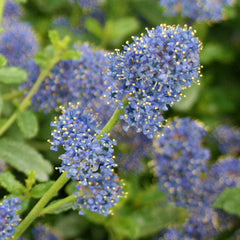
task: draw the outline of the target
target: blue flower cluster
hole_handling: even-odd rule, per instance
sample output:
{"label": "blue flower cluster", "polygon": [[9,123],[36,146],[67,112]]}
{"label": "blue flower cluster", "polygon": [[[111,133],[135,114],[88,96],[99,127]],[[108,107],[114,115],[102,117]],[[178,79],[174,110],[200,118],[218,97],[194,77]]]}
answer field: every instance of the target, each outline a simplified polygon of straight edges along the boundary
{"label": "blue flower cluster", "polygon": [[219,146],[220,149],[223,154],[227,154],[236,155],[240,153],[240,130],[234,127],[229,126],[225,125],[221,125],[223,126],[219,126],[213,133],[213,136],[216,140],[218,142]]}
{"label": "blue flower cluster", "polygon": [[[40,109],[48,112],[55,109],[60,105],[66,106],[68,102],[76,103],[80,101],[84,105],[93,109],[97,112],[100,112],[104,105],[103,99],[101,100],[106,88],[103,71],[106,65],[105,51],[92,49],[87,43],[82,45],[77,45],[75,49],[82,53],[80,60],[61,60],[52,70],[50,76],[46,78],[36,94],[34,96],[32,100],[32,106],[37,111]],[[23,87],[30,90],[36,80],[37,75],[35,74]],[[37,71],[33,69],[30,72],[36,73]],[[37,66],[32,65],[36,70]]]}
{"label": "blue flower cluster", "polygon": [[201,182],[200,174],[206,171],[206,163],[210,155],[209,151],[201,146],[202,138],[206,133],[204,127],[198,121],[192,121],[188,118],[184,118],[182,119],[177,119],[164,128],[163,135],[159,137],[154,141],[155,153],[155,157],[157,161],[157,174],[159,178],[160,186],[161,190],[167,193],[170,199],[179,206],[188,207],[190,206],[195,207],[199,205],[199,201],[196,197],[199,191],[199,186]]}
{"label": "blue flower cluster", "polygon": [[219,160],[207,169],[209,152],[201,146],[202,137],[206,134],[203,127],[195,121],[190,121],[189,117],[183,119],[177,119],[164,128],[163,136],[156,138],[154,143],[156,160],[158,169],[157,173],[159,178],[160,186],[161,190],[167,193],[168,198],[177,205],[185,207],[189,210],[189,219],[183,225],[182,229],[169,228],[161,239],[191,239],[198,240],[207,239],[211,239],[218,235],[220,231],[230,230],[234,225],[236,218],[220,210],[214,209],[211,207],[217,198],[224,189],[230,187],[240,187],[240,159],[232,157],[226,157]]}
{"label": "blue flower cluster", "polygon": [[10,198],[8,199],[4,199],[4,201],[0,203],[0,239],[3,240],[7,239],[11,239],[14,234],[16,230],[16,226],[19,224],[20,218],[18,214],[17,216],[17,211],[21,209],[21,200],[18,198]]}
{"label": "blue flower cluster", "polygon": [[208,20],[219,21],[223,19],[223,17],[224,7],[233,5],[234,1],[235,0],[222,0],[218,1],[214,0],[160,0],[160,5],[164,7],[166,10],[166,14],[174,16],[180,13],[184,16],[190,17],[190,18],[199,20],[200,21]]}
{"label": "blue flower cluster", "polygon": [[155,29],[147,30],[147,34],[140,37],[133,37],[133,43],[125,45],[123,53],[117,50],[115,52],[108,54],[109,62],[107,69],[109,79],[109,83],[107,97],[115,103],[121,108],[123,104],[122,100],[126,97],[129,103],[125,108],[125,113],[122,117],[127,124],[126,130],[132,126],[136,128],[138,132],[142,132],[151,139],[158,131],[162,129],[162,123],[164,120],[162,112],[167,110],[168,106],[181,99],[181,90],[189,86],[200,77],[200,68],[199,53],[201,49],[201,44],[198,39],[194,36],[194,32],[191,28],[175,26],[160,25]]}
{"label": "blue flower cluster", "polygon": [[33,234],[34,240],[59,240],[61,239],[57,236],[46,227],[41,225],[40,226],[33,228],[32,233],[33,231]]}
{"label": "blue flower cluster", "polygon": [[78,182],[78,189],[80,193],[75,193],[78,197],[77,206],[81,208],[86,207],[93,211],[106,215],[111,212],[108,208],[116,204],[122,194],[123,190],[119,182],[119,178],[114,174],[114,169],[117,165],[114,161],[113,151],[113,146],[116,145],[116,141],[110,139],[109,134],[103,133],[100,139],[99,132],[100,126],[94,114],[89,110],[83,110],[80,103],[74,105],[70,103],[68,109],[62,108],[62,114],[59,119],[51,123],[56,128],[52,133],[53,140],[51,149],[57,151],[60,145],[66,152],[59,157],[62,161],[61,167],[59,168],[61,172],[67,171],[69,177]]}
{"label": "blue flower cluster", "polygon": [[22,11],[20,5],[15,1],[11,0],[7,0],[4,7],[3,17],[5,18],[12,19],[19,19],[21,17],[22,13]]}
{"label": "blue flower cluster", "polygon": [[102,0],[73,0],[76,2],[84,9],[91,9],[97,6],[98,6],[101,1]]}
{"label": "blue flower cluster", "polygon": [[20,22],[13,20],[6,20],[3,24],[4,31],[0,34],[0,53],[5,56],[8,61],[9,66],[25,67],[25,64],[33,58],[38,49],[38,44],[36,36],[30,25],[27,23]]}

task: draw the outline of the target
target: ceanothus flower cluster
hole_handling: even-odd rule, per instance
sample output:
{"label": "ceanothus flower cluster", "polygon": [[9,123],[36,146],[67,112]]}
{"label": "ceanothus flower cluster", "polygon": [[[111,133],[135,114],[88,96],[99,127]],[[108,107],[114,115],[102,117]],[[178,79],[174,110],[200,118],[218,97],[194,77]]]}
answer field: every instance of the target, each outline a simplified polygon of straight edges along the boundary
{"label": "ceanothus flower cluster", "polygon": [[3,240],[7,239],[11,239],[14,234],[16,231],[16,227],[19,223],[20,219],[19,214],[18,216],[17,211],[21,209],[21,201],[19,198],[15,197],[15,198],[4,199],[3,202],[0,203],[0,239]]}
{"label": "ceanothus flower cluster", "polygon": [[188,87],[200,77],[200,68],[199,53],[201,49],[201,44],[195,36],[194,32],[191,28],[175,26],[160,25],[155,29],[147,30],[147,34],[140,37],[133,37],[133,43],[125,45],[123,53],[118,50],[108,55],[109,61],[107,68],[108,78],[109,76],[107,97],[122,109],[123,105],[123,99],[127,97],[128,105],[124,107],[125,113],[122,117],[127,124],[126,130],[130,127],[135,127],[138,132],[142,132],[151,139],[162,127],[163,118],[162,111],[166,111],[174,102],[180,101],[181,97],[181,90]]}
{"label": "ceanothus flower cluster", "polygon": [[[80,101],[84,105],[93,109],[97,112],[100,112],[103,107],[104,103],[101,98],[104,94],[106,87],[104,83],[104,78],[103,69],[105,68],[106,64],[105,52],[101,50],[96,50],[90,47],[88,43],[81,45],[76,45],[77,51],[81,52],[81,56],[79,60],[62,60],[53,68],[50,75],[46,78],[36,94],[32,97],[32,106],[37,111],[40,109],[47,113],[52,110],[57,109],[59,105],[67,106],[68,102],[76,103]],[[23,87],[30,90],[37,79],[31,78]]]}
{"label": "ceanothus flower cluster", "polygon": [[[51,124],[56,128],[52,133],[53,140],[51,149],[57,151],[61,145],[66,152],[59,157],[62,161],[61,167],[58,169],[62,172],[66,171],[68,174],[67,176],[78,182],[77,188],[80,192],[75,193],[78,197],[76,206],[81,208],[86,207],[93,211],[106,215],[110,213],[109,208],[116,204],[118,202],[123,191],[118,176],[114,174],[114,169],[117,165],[114,161],[113,150],[114,152],[113,146],[116,145],[116,141],[110,139],[109,134],[105,133],[100,134],[100,126],[94,114],[89,110],[83,110],[80,103],[74,105],[70,103],[67,109],[62,108],[62,115]],[[83,209],[80,213],[83,213]]]}
{"label": "ceanothus flower cluster", "polygon": [[20,6],[16,1],[12,0],[7,0],[4,7],[3,17],[8,19],[15,20],[19,19],[20,18],[22,14],[22,10]]}
{"label": "ceanothus flower cluster", "polygon": [[202,139],[206,132],[202,124],[196,121],[193,121],[188,118],[184,118],[182,119],[176,119],[164,128],[163,135],[155,139],[154,144],[155,156],[157,167],[157,173],[161,190],[167,193],[169,199],[179,206],[188,207],[186,208],[199,206],[199,201],[201,197],[199,196],[199,187],[201,186],[202,182],[200,175],[201,173],[206,171],[207,165],[207,160],[209,159],[210,155],[209,151],[202,147]]}
{"label": "ceanothus flower cluster", "polygon": [[27,63],[33,58],[38,49],[38,44],[36,36],[31,26],[27,23],[17,22],[19,21],[6,20],[3,24],[4,31],[0,34],[0,52],[8,61],[8,65],[11,66],[22,67],[24,68]]}
{"label": "ceanothus flower cluster", "polygon": [[219,146],[220,149],[223,154],[227,154],[236,155],[240,153],[240,131],[238,128],[225,125],[221,125],[213,132],[213,136],[216,140],[218,142]]}
{"label": "ceanothus flower cluster", "polygon": [[34,228],[33,228],[32,232],[33,234],[34,240],[61,240],[58,236],[49,230],[46,226],[41,225],[39,226],[38,226]]}
{"label": "ceanothus flower cluster", "polygon": [[223,19],[223,17],[224,7],[233,5],[234,1],[235,0],[160,0],[160,5],[167,9],[165,14],[174,16],[180,13],[184,16],[185,16],[201,21],[208,20],[219,21]]}

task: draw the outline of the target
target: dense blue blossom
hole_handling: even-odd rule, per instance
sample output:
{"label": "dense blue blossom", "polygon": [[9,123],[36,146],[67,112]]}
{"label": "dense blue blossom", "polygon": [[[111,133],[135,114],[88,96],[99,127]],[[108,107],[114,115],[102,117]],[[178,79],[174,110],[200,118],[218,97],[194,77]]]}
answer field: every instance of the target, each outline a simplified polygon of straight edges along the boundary
{"label": "dense blue blossom", "polygon": [[84,208],[86,208],[93,212],[105,215],[106,216],[113,213],[112,212],[111,208],[118,203],[120,199],[123,195],[123,187],[121,186],[119,177],[113,172],[113,169],[109,169],[101,166],[99,173],[92,175],[89,180],[89,185],[85,186],[80,181],[77,186],[78,191],[74,193],[77,195],[77,200],[76,204],[73,208],[80,208],[79,214],[84,215]]}
{"label": "dense blue blossom", "polygon": [[161,190],[167,193],[169,199],[176,203],[177,205],[187,207],[198,206],[201,196],[199,196],[199,186],[201,186],[202,182],[200,175],[201,173],[206,171],[207,161],[209,158],[209,151],[202,147],[202,139],[206,132],[203,126],[198,121],[192,121],[188,118],[181,119],[177,119],[164,128],[163,135],[157,138],[154,143],[155,151],[155,156],[157,167],[157,173],[159,180]]}
{"label": "dense blue blossom", "polygon": [[[87,44],[75,46],[82,54],[80,60],[62,60],[54,67],[49,76],[44,81],[37,92],[32,99],[32,105],[35,110],[43,109],[46,113],[56,108],[60,105],[66,106],[68,102],[77,103],[75,102],[80,102],[87,107],[87,106],[93,109],[97,112],[101,112],[101,109],[104,108],[104,103],[101,99],[105,91],[106,87],[104,83],[104,77],[103,70],[106,64],[105,52],[101,50],[94,50]],[[25,84],[25,88],[30,89],[36,80],[33,77],[32,80]]]}
{"label": "dense blue blossom", "polygon": [[22,14],[22,11],[20,6],[16,1],[12,0],[7,0],[5,3],[3,15],[3,17],[9,19],[13,20],[13,19],[15,20],[20,18]]}
{"label": "dense blue blossom", "polygon": [[0,38],[0,53],[4,55],[8,61],[8,65],[11,66],[24,67],[27,62],[32,59],[32,58],[37,51],[38,49],[38,44],[36,36],[30,25],[27,23],[23,23],[15,21],[5,21],[3,25],[4,31],[1,33]]}
{"label": "dense blue blossom", "polygon": [[46,227],[41,225],[41,226],[36,227],[32,229],[34,240],[59,240],[61,239],[57,236],[47,228]]}
{"label": "dense blue blossom", "polygon": [[18,198],[11,198],[9,199],[4,199],[4,201],[0,203],[0,239],[3,240],[7,239],[11,239],[14,234],[16,230],[16,226],[19,224],[20,218],[18,214],[17,216],[17,211],[21,209],[21,200]]}
{"label": "dense blue blossom", "polygon": [[194,31],[190,28],[185,27],[160,25],[155,29],[147,30],[147,34],[140,37],[133,37],[134,42],[125,46],[122,53],[118,50],[108,55],[109,61],[107,72],[109,77],[108,97],[120,107],[123,105],[122,100],[126,95],[130,105],[125,107],[125,113],[122,117],[127,123],[126,129],[132,126],[136,128],[138,132],[142,132],[151,139],[162,127],[162,123],[164,119],[161,111],[165,111],[175,102],[181,100],[181,90],[190,86],[192,82],[196,81],[200,76],[200,71],[199,52],[201,48],[200,42],[194,35]]}
{"label": "dense blue blossom", "polygon": [[206,173],[206,178],[202,185],[202,190],[207,197],[205,201],[208,201],[210,205],[214,203],[217,198],[224,189],[230,187],[240,187],[240,159],[231,157],[226,157],[219,160],[210,167]]}
{"label": "dense blue blossom", "polygon": [[224,7],[233,5],[234,1],[235,0],[181,0],[160,0],[160,4],[164,7],[166,8],[166,14],[169,15],[176,15],[180,13],[184,16],[191,17],[189,18],[200,20],[200,21],[207,20],[219,21],[219,20],[223,19],[223,17]]}
{"label": "dense blue blossom", "polygon": [[221,125],[223,126],[219,126],[213,133],[214,138],[215,138],[219,145],[220,149],[223,154],[229,154],[236,155],[240,153],[240,130],[237,128],[225,125]]}
{"label": "dense blue blossom", "polygon": [[[117,165],[114,161],[113,151],[113,146],[116,145],[116,141],[110,139],[109,134],[103,133],[99,140],[98,137],[100,127],[94,114],[87,110],[83,110],[80,104],[74,105],[70,103],[68,109],[62,108],[63,114],[55,121],[51,125],[57,128],[52,132],[53,140],[51,149],[57,151],[60,145],[66,152],[59,157],[62,161],[61,167],[59,168],[61,172],[65,171],[69,172],[67,176],[79,182],[78,183],[76,195],[78,196],[76,208],[80,207],[81,208],[86,207],[95,212],[106,215],[110,213],[109,208],[117,203],[123,191],[121,185],[120,185],[118,176],[114,174],[114,169]],[[79,213],[84,213],[83,210]]]}

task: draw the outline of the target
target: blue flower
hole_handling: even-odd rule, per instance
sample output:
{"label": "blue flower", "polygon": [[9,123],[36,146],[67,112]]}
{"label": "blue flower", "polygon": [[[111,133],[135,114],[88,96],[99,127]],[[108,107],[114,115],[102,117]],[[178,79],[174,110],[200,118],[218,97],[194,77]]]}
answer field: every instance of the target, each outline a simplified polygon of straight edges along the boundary
{"label": "blue flower", "polygon": [[132,126],[136,128],[138,132],[142,132],[151,139],[158,131],[162,129],[163,118],[162,111],[166,111],[174,102],[180,101],[181,97],[181,90],[191,86],[191,83],[197,81],[200,76],[200,71],[199,52],[201,49],[201,44],[198,39],[194,36],[194,32],[191,28],[174,26],[160,25],[155,29],[147,30],[147,34],[140,37],[133,37],[133,43],[125,45],[122,53],[118,50],[108,55],[109,61],[107,69],[109,80],[109,84],[107,96],[112,101],[119,107],[123,107],[122,99],[126,96],[130,104],[125,107],[125,114],[121,117],[127,123],[126,130]]}
{"label": "blue flower", "polygon": [[60,238],[58,237],[46,227],[41,225],[32,229],[34,240],[60,240]]}
{"label": "blue flower", "polygon": [[36,36],[30,25],[26,23],[23,23],[15,21],[5,21],[3,25],[4,30],[1,34],[0,37],[0,53],[4,55],[7,59],[8,61],[8,65],[11,66],[24,67],[26,63],[27,62],[33,58],[38,49],[38,44]]}
{"label": "blue flower", "polygon": [[117,204],[123,196],[123,188],[121,184],[118,176],[114,173],[113,169],[109,169],[101,166],[99,173],[92,176],[89,180],[88,187],[80,182],[78,183],[77,188],[78,191],[74,193],[77,197],[77,201],[73,209],[80,209],[79,214],[81,215],[85,214],[84,208],[86,208],[93,212],[106,216],[113,213],[111,208]]}
{"label": "blue flower", "polygon": [[91,9],[99,5],[101,1],[102,0],[73,0],[76,2],[84,9]]}
{"label": "blue flower", "polygon": [[20,219],[19,215],[17,215],[17,211],[21,209],[21,200],[18,198],[10,198],[8,199],[4,199],[4,201],[0,203],[0,239],[3,240],[7,239],[11,239],[14,234],[16,231],[16,227],[19,223]]}
{"label": "blue flower", "polygon": [[202,139],[206,132],[202,124],[196,121],[192,121],[188,118],[184,118],[182,119],[177,119],[165,127],[162,133],[163,135],[157,138],[154,142],[154,146],[157,169],[157,174],[159,179],[160,189],[166,193],[169,199],[175,203],[176,205],[186,207],[186,208],[199,206],[204,195],[198,190],[202,184],[201,173],[206,171],[207,165],[207,161],[210,155],[208,150],[202,147]]}
{"label": "blue flower", "polygon": [[164,7],[166,8],[166,15],[172,15],[172,16],[176,15],[180,13],[184,16],[185,16],[201,21],[208,20],[219,21],[223,19],[223,17],[224,7],[233,5],[234,1],[232,0],[222,0],[218,1],[214,0],[179,0],[160,0],[160,4]]}
{"label": "blue flower", "polygon": [[[48,112],[52,110],[57,109],[59,105],[66,106],[70,102],[75,103],[80,102],[87,107],[94,109],[95,112],[102,112],[104,108],[105,103],[102,99],[106,88],[103,71],[106,64],[105,51],[92,49],[87,43],[83,45],[77,45],[76,49],[82,53],[80,60],[62,60],[54,67],[49,76],[43,82],[38,91],[32,98],[32,105],[35,110],[39,112],[39,109],[44,110],[44,112]],[[37,79],[32,77],[24,86],[26,89],[30,89]],[[107,117],[113,112],[111,110]],[[108,111],[105,111],[105,116]]]}
{"label": "blue flower", "polygon": [[114,169],[117,165],[114,161],[113,150],[114,152],[113,146],[116,145],[116,141],[110,139],[109,134],[103,133],[99,140],[98,137],[100,126],[95,116],[91,111],[83,110],[80,104],[74,105],[70,103],[68,109],[62,108],[63,113],[58,120],[54,121],[51,125],[57,128],[52,132],[53,140],[51,149],[57,151],[60,145],[66,152],[59,157],[62,161],[61,167],[59,168],[61,172],[65,171],[69,172],[67,176],[78,182],[77,190],[80,190],[76,194],[78,198],[76,207],[87,207],[92,211],[107,215],[110,213],[109,208],[115,205],[118,201],[123,191],[118,176],[114,173]]}
{"label": "blue flower", "polygon": [[22,10],[19,4],[15,1],[11,0],[7,0],[5,3],[3,17],[7,19],[11,19],[11,20],[15,19],[15,20],[20,18],[22,14]]}
{"label": "blue flower", "polygon": [[238,128],[225,125],[221,125],[223,126],[219,126],[213,133],[213,136],[218,143],[220,149],[223,154],[227,154],[236,155],[240,153],[240,131]]}

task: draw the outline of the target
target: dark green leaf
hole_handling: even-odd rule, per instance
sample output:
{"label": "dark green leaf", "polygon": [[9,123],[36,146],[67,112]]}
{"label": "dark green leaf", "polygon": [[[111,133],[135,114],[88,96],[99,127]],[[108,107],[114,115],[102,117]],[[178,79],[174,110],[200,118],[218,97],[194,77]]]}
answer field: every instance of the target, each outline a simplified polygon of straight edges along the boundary
{"label": "dark green leaf", "polygon": [[18,114],[17,123],[19,127],[19,128],[23,134],[26,138],[30,138],[35,137],[38,131],[38,122],[37,118],[33,112],[29,110],[25,110],[27,111],[23,111]]}
{"label": "dark green leaf", "polygon": [[240,216],[240,188],[226,188],[220,195],[217,199],[213,205],[213,207],[222,209],[228,213],[233,214]]}
{"label": "dark green leaf", "polygon": [[6,189],[9,193],[11,193],[15,195],[19,195],[23,194],[26,189],[25,188],[23,184],[17,180],[16,179],[14,175],[10,172],[3,172],[1,173],[0,174],[0,186],[1,186]]}
{"label": "dark green leaf", "polygon": [[85,209],[84,208],[85,215],[87,219],[94,223],[98,224],[102,224],[106,222],[107,218],[107,217],[104,216],[104,215],[93,212],[89,211],[91,210]]}
{"label": "dark green leaf", "polygon": [[52,171],[52,167],[50,163],[48,161],[44,160],[42,156],[34,149],[26,144],[25,143],[16,141],[10,138],[2,138],[4,139],[0,139],[0,158],[4,160],[7,163],[18,170],[28,175],[28,172],[32,170],[36,171],[36,178],[40,181],[47,181],[49,177],[49,175]]}
{"label": "dark green leaf", "polygon": [[49,189],[54,183],[54,181],[50,181],[46,183],[41,183],[36,185],[32,188],[31,193],[30,191],[32,197],[34,198],[38,198],[37,199],[42,197]]}
{"label": "dark green leaf", "polygon": [[7,84],[14,84],[24,82],[26,81],[28,76],[26,71],[20,68],[14,67],[5,67],[0,69],[0,82]]}

